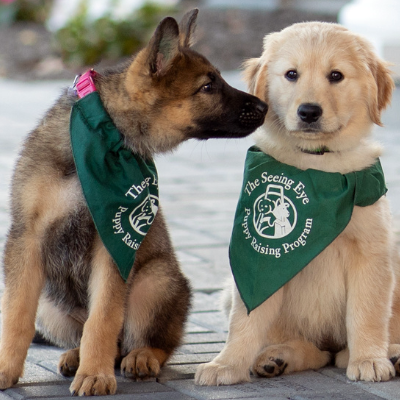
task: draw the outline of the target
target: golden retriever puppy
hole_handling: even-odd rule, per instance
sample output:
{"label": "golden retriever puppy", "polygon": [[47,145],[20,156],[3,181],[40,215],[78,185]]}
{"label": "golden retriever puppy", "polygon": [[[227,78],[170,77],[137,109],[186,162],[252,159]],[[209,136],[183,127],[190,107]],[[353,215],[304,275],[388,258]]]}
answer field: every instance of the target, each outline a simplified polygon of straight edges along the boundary
{"label": "golden retriever puppy", "polygon": [[[239,219],[236,213],[237,235],[244,237],[241,244],[234,243],[235,227],[230,247],[230,257],[236,283],[231,290],[229,317],[229,334],[224,350],[211,362],[200,366],[195,377],[196,383],[202,385],[232,384],[250,380],[250,370],[256,375],[270,377],[308,369],[318,369],[334,361],[337,367],[347,368],[347,377],[352,380],[387,381],[399,371],[400,337],[400,266],[391,228],[391,217],[383,177],[380,173],[380,190],[358,177],[379,167],[380,146],[369,137],[374,124],[381,125],[381,111],[389,104],[394,85],[386,64],[378,58],[368,41],[337,24],[312,22],[295,24],[281,31],[265,36],[263,55],[245,62],[245,76],[250,92],[268,103],[270,108],[264,124],[254,135],[257,148],[248,150],[256,158],[278,161],[302,176],[312,169],[316,175],[333,177],[343,183],[353,179],[366,196],[376,191],[374,200],[367,203],[356,203],[350,209],[348,220],[333,238],[325,239],[325,228],[340,221],[344,212],[340,210],[317,227],[311,219],[306,220],[302,235],[291,241],[285,238],[281,248],[263,242],[265,237],[285,237],[299,218],[290,220],[298,198],[307,207],[314,201],[308,197],[313,190],[320,201],[313,206],[331,212],[324,204],[330,198],[318,189],[320,183],[312,175],[309,184],[292,182],[282,174],[271,175],[268,162],[258,179],[252,180],[245,176],[241,200],[261,189],[261,194]],[[255,282],[247,292],[239,275],[253,275],[255,263],[262,270],[276,259],[281,270],[290,269],[297,261],[296,250],[307,247],[306,256],[312,253],[311,257],[300,271],[295,272],[271,293],[265,289],[273,278],[272,274],[256,275]],[[247,258],[235,263],[238,253],[250,254],[251,247],[261,258]],[[260,232],[259,239],[252,238],[251,228]],[[289,261],[284,261],[288,252],[296,256]],[[275,196],[273,203],[265,204],[271,195]],[[324,249],[313,250],[325,241]],[[244,302],[249,298],[256,299],[252,304]],[[291,204],[289,192],[296,195]]]}

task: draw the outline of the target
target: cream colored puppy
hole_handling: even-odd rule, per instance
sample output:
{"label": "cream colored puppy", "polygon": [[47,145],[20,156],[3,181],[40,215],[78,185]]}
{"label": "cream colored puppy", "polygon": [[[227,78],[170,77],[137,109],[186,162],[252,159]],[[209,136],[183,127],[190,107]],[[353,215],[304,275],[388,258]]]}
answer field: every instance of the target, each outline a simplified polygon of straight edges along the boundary
{"label": "cream colored puppy", "polygon": [[[260,376],[273,377],[281,374],[324,367],[335,357],[335,365],[347,369],[347,375],[350,380],[387,381],[399,371],[400,339],[400,290],[397,286],[400,275],[400,266],[391,228],[391,218],[387,198],[383,196],[375,203],[367,207],[354,207],[350,221],[342,233],[298,274],[248,315],[246,308],[236,287],[232,284],[229,333],[226,345],[220,354],[211,362],[200,366],[195,377],[196,384],[215,385],[232,384],[250,380],[250,371]],[[265,153],[282,162],[303,170],[311,168],[327,172],[349,173],[371,167],[381,154],[381,147],[369,138],[374,124],[381,125],[380,112],[389,104],[394,84],[386,64],[375,55],[370,44],[361,37],[336,24],[312,22],[296,24],[265,37],[263,55],[259,58],[251,59],[245,63],[245,76],[251,92],[269,104],[269,110],[264,125],[255,135],[256,145]]]}

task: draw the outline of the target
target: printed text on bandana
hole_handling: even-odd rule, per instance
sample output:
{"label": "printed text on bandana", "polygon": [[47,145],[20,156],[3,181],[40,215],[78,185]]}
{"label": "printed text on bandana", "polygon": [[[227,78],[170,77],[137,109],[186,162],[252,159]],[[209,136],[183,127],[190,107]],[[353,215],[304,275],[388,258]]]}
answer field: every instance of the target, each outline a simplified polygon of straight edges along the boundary
{"label": "printed text on bandana", "polygon": [[[307,207],[310,203],[305,184],[287,177],[283,173],[279,175],[274,175],[264,171],[256,179],[246,182],[243,189],[243,195],[248,197],[252,200],[246,203],[252,207],[245,207],[241,226],[244,237],[253,250],[262,255],[279,258],[284,254],[296,251],[298,248],[306,246],[308,237],[313,227],[313,218],[307,218]],[[291,240],[284,240],[300,224],[301,228],[296,237],[290,236]]]}

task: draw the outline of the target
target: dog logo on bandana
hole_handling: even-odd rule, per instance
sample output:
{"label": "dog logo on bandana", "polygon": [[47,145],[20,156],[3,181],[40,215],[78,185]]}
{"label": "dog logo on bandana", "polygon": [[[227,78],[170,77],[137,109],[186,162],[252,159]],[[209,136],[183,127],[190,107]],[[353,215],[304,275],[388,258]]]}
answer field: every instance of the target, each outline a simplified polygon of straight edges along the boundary
{"label": "dog logo on bandana", "polygon": [[144,201],[138,206],[133,210],[129,217],[129,221],[133,229],[138,233],[144,236],[147,232],[148,228],[152,223],[158,210],[158,198],[153,195],[148,195]]}
{"label": "dog logo on bandana", "polygon": [[253,210],[254,211],[253,220],[254,228],[261,237],[276,239],[285,237],[295,228],[297,220],[297,212],[295,207],[291,200],[284,195],[284,187],[274,184],[270,184],[266,187],[266,191],[255,200]]}

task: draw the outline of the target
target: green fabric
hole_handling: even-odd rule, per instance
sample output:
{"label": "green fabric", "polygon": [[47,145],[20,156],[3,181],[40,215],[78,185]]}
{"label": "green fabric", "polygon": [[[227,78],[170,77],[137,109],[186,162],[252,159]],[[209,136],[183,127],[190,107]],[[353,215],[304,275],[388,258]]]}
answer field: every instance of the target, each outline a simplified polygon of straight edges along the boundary
{"label": "green fabric", "polygon": [[379,160],[368,169],[343,175],[339,173],[328,173],[311,169],[303,170],[281,163],[254,146],[249,149],[246,157],[243,184],[236,212],[229,251],[231,267],[240,294],[249,312],[258,306],[291,279],[332,242],[345,228],[350,220],[354,205],[365,207],[373,204],[387,192],[383,172]]}
{"label": "green fabric", "polygon": [[105,246],[115,262],[123,279],[127,279],[135,259],[135,255],[154,219],[158,209],[158,185],[156,168],[152,160],[146,160],[126,148],[121,135],[103,106],[100,98],[97,92],[93,92],[76,102],[73,106],[70,121],[70,131],[73,154],[83,193],[97,230]]}

